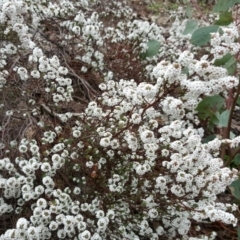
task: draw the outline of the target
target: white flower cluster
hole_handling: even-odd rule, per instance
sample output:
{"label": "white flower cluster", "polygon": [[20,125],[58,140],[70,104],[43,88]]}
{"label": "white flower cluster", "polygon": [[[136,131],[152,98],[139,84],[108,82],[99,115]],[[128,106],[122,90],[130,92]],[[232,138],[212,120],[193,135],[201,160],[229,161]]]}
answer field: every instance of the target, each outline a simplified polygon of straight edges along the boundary
{"label": "white flower cluster", "polygon": [[[8,85],[9,71],[3,69],[9,65],[13,66],[11,72],[23,87],[22,96],[27,99],[27,109],[24,113],[24,124],[33,125],[40,131],[33,134],[19,134],[1,149],[0,170],[0,216],[15,213],[15,225],[0,236],[0,240],[19,239],[78,239],[82,240],[131,239],[187,239],[191,231],[192,221],[218,221],[236,226],[237,220],[233,213],[237,208],[236,204],[221,203],[217,198],[238,176],[238,170],[225,167],[219,153],[222,143],[234,149],[240,143],[239,137],[231,140],[223,140],[215,139],[203,144],[204,129],[195,126],[200,122],[195,110],[197,105],[204,97],[219,94],[226,96],[228,91],[237,87],[239,80],[233,76],[229,76],[225,68],[215,66],[213,61],[226,53],[236,54],[240,50],[239,45],[235,40],[238,36],[237,28],[234,24],[223,28],[222,33],[214,33],[211,37],[211,59],[206,55],[202,56],[198,49],[191,50],[190,38],[181,34],[185,23],[176,20],[169,32],[170,36],[167,41],[162,34],[164,30],[155,24],[144,21],[128,19],[132,10],[118,1],[59,1],[10,1],[0,1],[0,19],[1,27],[6,26],[4,34],[13,40],[6,40],[6,46],[0,49],[0,89]],[[142,69],[146,80],[137,84],[137,79],[115,79],[115,75],[104,62],[109,56],[110,46],[119,47],[123,56],[130,45],[135,61],[146,64],[146,71]],[[93,88],[82,76],[87,73],[101,76],[102,82],[99,87],[102,92],[80,113],[76,113],[72,94],[75,87],[91,99],[91,94],[82,90],[80,86],[85,87],[86,91]],[[136,57],[147,49],[147,42],[152,39],[162,42],[162,49],[155,57],[142,61]],[[15,114],[26,110],[22,100],[24,109],[6,111],[7,123],[0,128],[4,137],[6,127]],[[32,80],[41,85],[40,91],[34,91],[39,98],[33,96],[24,87]],[[114,15],[114,29],[108,20]],[[32,105],[37,113],[42,111],[42,116],[33,114]],[[99,15],[94,9],[105,8]],[[131,60],[124,63],[133,69]],[[20,121],[22,116],[15,118]]]}

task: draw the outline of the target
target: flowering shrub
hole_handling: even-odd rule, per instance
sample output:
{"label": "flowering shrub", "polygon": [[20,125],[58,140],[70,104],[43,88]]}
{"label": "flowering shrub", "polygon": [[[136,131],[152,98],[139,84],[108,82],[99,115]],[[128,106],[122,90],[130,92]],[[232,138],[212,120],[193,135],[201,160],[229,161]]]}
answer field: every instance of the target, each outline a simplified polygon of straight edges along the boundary
{"label": "flowering shrub", "polygon": [[[1,91],[2,133],[0,168],[0,220],[4,228],[0,239],[78,239],[82,240],[119,239],[201,239],[214,239],[215,233],[196,234],[194,227],[202,221],[219,222],[236,226],[237,220],[233,213],[238,205],[219,201],[218,197],[238,176],[238,170],[225,166],[222,156],[226,148],[235,150],[239,143],[239,136],[231,139],[216,137],[212,141],[202,142],[207,135],[204,127],[209,118],[201,117],[200,113],[207,115],[201,108],[204,98],[218,96],[226,100],[226,104],[222,104],[214,116],[234,108],[236,101],[229,104],[231,98],[236,99],[239,82],[236,69],[235,74],[229,74],[229,68],[215,62],[228,54],[237,58],[240,48],[236,21],[209,34],[212,40],[205,46],[194,44],[194,34],[183,34],[187,21],[176,18],[167,37],[164,29],[155,24],[136,19],[130,8],[120,1],[23,1],[0,1],[0,23],[2,39],[1,48]],[[160,51],[150,57],[141,58],[142,54],[149,50],[151,39],[160,42]],[[219,116],[218,121],[209,120],[214,126],[206,131],[214,132],[218,126],[220,136],[226,126]]]}

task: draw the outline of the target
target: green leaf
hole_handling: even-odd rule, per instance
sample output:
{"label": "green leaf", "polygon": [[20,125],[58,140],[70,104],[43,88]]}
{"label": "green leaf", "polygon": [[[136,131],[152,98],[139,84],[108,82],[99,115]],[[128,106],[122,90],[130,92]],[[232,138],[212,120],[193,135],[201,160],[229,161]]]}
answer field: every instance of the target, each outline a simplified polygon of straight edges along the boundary
{"label": "green leaf", "polygon": [[206,137],[202,140],[202,143],[207,143],[215,139],[216,137],[216,135],[210,135]]}
{"label": "green leaf", "polygon": [[215,24],[215,25],[226,26],[233,22],[233,20],[232,13],[230,12],[224,12],[220,14],[219,18],[220,19],[216,21]]}
{"label": "green leaf", "polygon": [[237,62],[236,58],[232,56],[226,63],[224,66],[227,70],[229,75],[234,75],[236,71],[237,63]]}
{"label": "green leaf", "polygon": [[215,60],[214,65],[217,66],[222,66],[227,69],[229,75],[234,75],[236,71],[237,63],[237,62],[236,58],[229,53],[225,55],[220,59]]}
{"label": "green leaf", "polygon": [[186,16],[190,19],[191,17],[192,19],[193,12],[191,6],[188,4],[185,11]]}
{"label": "green leaf", "polygon": [[220,59],[216,59],[214,63],[215,66],[222,66],[226,64],[232,57],[233,56],[229,53],[225,55]]}
{"label": "green leaf", "polygon": [[233,162],[235,165],[239,166],[240,164],[240,154],[237,154],[234,159]]}
{"label": "green leaf", "polygon": [[183,32],[184,35],[191,34],[197,29],[198,25],[198,21],[196,20],[188,20],[185,28]]}
{"label": "green leaf", "polygon": [[214,112],[214,113],[221,109],[224,106],[225,102],[224,98],[219,95],[217,95],[213,96],[205,97],[198,105],[196,109],[197,111],[202,112]]}
{"label": "green leaf", "polygon": [[218,126],[219,127],[227,127],[228,125],[229,118],[230,114],[230,111],[228,110],[223,111],[220,115],[219,113],[217,117],[219,121]]}
{"label": "green leaf", "polygon": [[238,235],[238,240],[240,240],[240,227],[239,225],[237,229]]}
{"label": "green leaf", "polygon": [[194,32],[191,39],[192,44],[197,46],[201,46],[205,45],[210,41],[211,37],[210,33],[217,32],[219,28],[219,26],[215,25],[211,26],[210,26],[199,28],[195,31]]}
{"label": "green leaf", "polygon": [[236,137],[236,136],[231,130],[230,132],[230,139],[232,139]]}
{"label": "green leaf", "polygon": [[238,103],[236,104],[240,106],[240,96],[238,96],[237,101],[236,103]]}
{"label": "green leaf", "polygon": [[238,199],[239,201],[240,199],[240,179],[237,180],[233,182],[232,183],[229,187],[234,197]]}
{"label": "green leaf", "polygon": [[216,4],[213,8],[213,12],[223,12],[229,10],[229,8],[233,7],[236,3],[240,3],[240,0],[218,0]]}
{"label": "green leaf", "polygon": [[[214,125],[218,125],[219,123],[220,114],[218,113],[220,109],[222,109],[224,106],[225,102],[224,98],[219,95],[214,95],[216,96],[212,96],[206,97],[200,102],[195,110],[198,111],[199,118],[204,120],[208,118],[209,126],[211,129]],[[219,118],[218,116],[219,114]]]}
{"label": "green leaf", "polygon": [[140,54],[140,56],[142,59],[146,59],[148,57],[152,57],[158,54],[160,47],[160,42],[156,40],[149,40],[147,44],[148,47],[145,53]]}

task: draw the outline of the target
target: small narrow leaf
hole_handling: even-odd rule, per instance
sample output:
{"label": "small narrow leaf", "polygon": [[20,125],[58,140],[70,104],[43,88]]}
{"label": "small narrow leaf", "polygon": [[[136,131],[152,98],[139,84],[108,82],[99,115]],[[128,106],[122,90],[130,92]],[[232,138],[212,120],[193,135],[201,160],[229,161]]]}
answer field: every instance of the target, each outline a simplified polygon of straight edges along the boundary
{"label": "small narrow leaf", "polygon": [[215,25],[226,26],[233,22],[233,20],[232,13],[230,12],[224,12],[220,14],[219,18],[220,19],[216,21],[215,24]]}
{"label": "small narrow leaf", "polygon": [[188,20],[185,28],[183,32],[184,35],[191,34],[197,29],[198,25],[198,21],[196,20]]}
{"label": "small narrow leaf", "polygon": [[191,39],[192,44],[198,46],[203,46],[207,44],[210,41],[211,37],[210,33],[217,32],[219,28],[219,26],[214,25],[212,26],[204,27],[200,28],[195,31],[194,32]]}

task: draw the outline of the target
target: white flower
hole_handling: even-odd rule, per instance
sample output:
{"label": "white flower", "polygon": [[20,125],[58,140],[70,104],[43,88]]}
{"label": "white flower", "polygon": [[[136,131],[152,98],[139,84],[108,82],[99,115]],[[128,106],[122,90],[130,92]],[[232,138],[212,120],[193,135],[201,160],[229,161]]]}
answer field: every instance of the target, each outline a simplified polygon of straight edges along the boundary
{"label": "white flower", "polygon": [[19,150],[22,154],[23,153],[27,152],[28,149],[26,145],[21,145],[19,146]]}
{"label": "white flower", "polygon": [[51,170],[51,166],[48,162],[44,162],[43,164],[42,162],[41,169],[43,172],[50,172]]}
{"label": "white flower", "polygon": [[56,231],[58,228],[58,223],[55,221],[51,221],[49,225],[49,229],[52,231]]}
{"label": "white flower", "polygon": [[13,111],[11,110],[7,110],[9,111],[6,111],[5,115],[6,113],[6,116],[12,116],[13,115]]}
{"label": "white flower", "polygon": [[110,145],[111,141],[109,137],[104,137],[106,138],[102,138],[100,141],[100,145],[103,147],[108,147]]}
{"label": "white flower", "polygon": [[18,75],[19,73],[20,79],[24,81],[28,79],[28,73],[26,69],[22,67],[19,67],[17,71]]}
{"label": "white flower", "polygon": [[39,149],[39,147],[37,145],[33,144],[30,146],[30,152],[31,150],[32,154],[34,154],[38,153]]}
{"label": "white flower", "polygon": [[83,231],[80,235],[79,233],[79,239],[85,240],[89,240],[91,237],[91,233],[87,230]]}
{"label": "white flower", "polygon": [[141,132],[140,135],[141,139],[143,142],[144,143],[155,143],[156,141],[155,137],[153,132],[149,130],[145,130]]}
{"label": "white flower", "polygon": [[21,217],[23,218],[19,218],[17,222],[16,227],[17,229],[26,230],[27,230],[27,229],[29,225],[29,223],[25,218]]}
{"label": "white flower", "polygon": [[157,91],[157,88],[155,86],[148,83],[143,82],[139,84],[137,88],[137,91],[144,97],[149,99],[153,99],[156,95]]}
{"label": "white flower", "polygon": [[89,207],[89,204],[88,203],[85,203],[81,204],[81,210],[83,211],[87,211]]}
{"label": "white flower", "polygon": [[42,211],[41,216],[45,219],[49,218],[50,216],[51,218],[51,211],[47,209],[43,210]]}
{"label": "white flower", "polygon": [[35,193],[39,194],[40,196],[44,191],[44,187],[41,185],[39,185],[35,187]]}
{"label": "white flower", "polygon": [[135,169],[137,174],[140,175],[144,175],[146,173],[147,169],[146,169],[145,165],[143,165],[139,164],[136,168],[137,169]]}
{"label": "white flower", "polygon": [[141,116],[137,113],[133,113],[131,117],[132,122],[135,124],[139,124],[141,121]]}
{"label": "white flower", "polygon": [[33,239],[37,237],[38,237],[39,233],[39,232],[38,228],[31,226],[27,229],[28,238],[31,239]]}
{"label": "white flower", "polygon": [[85,230],[87,226],[86,222],[82,221],[78,221],[77,228],[78,226],[79,231],[84,231]]}
{"label": "white flower", "polygon": [[69,70],[65,67],[61,66],[58,68],[58,72],[63,75],[67,75],[68,71]]}
{"label": "white flower", "polygon": [[98,219],[97,224],[100,229],[103,228],[104,229],[107,225],[108,223],[106,218],[105,217],[101,217],[100,219],[99,217],[99,221]]}
{"label": "white flower", "polygon": [[39,198],[37,201],[37,206],[43,208],[41,209],[45,209],[47,206],[47,201],[43,198]]}
{"label": "white flower", "polygon": [[104,211],[100,210],[97,210],[96,213],[95,213],[97,218],[103,218],[105,215]]}
{"label": "white flower", "polygon": [[60,151],[64,149],[65,147],[64,143],[59,143],[55,145],[54,146],[52,150],[54,153],[55,151],[55,153]]}
{"label": "white flower", "polygon": [[73,133],[73,137],[76,138],[80,137],[81,135],[81,131],[77,130],[74,130]]}
{"label": "white flower", "polygon": [[115,214],[114,210],[109,209],[107,212],[106,216],[110,219],[114,219],[115,218]]}
{"label": "white flower", "polygon": [[30,75],[34,78],[38,79],[39,77],[40,79],[40,72],[38,70],[34,70],[32,71],[31,71]]}

